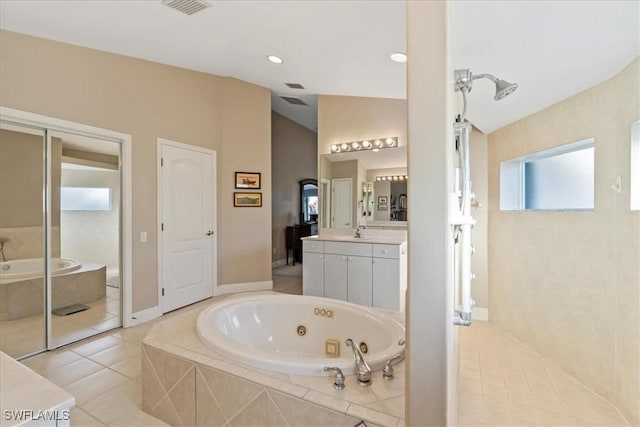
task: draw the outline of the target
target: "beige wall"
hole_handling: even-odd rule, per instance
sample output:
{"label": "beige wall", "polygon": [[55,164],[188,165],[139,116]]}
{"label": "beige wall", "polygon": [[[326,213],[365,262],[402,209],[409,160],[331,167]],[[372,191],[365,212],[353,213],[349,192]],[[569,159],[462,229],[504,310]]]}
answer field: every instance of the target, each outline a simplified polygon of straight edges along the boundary
{"label": "beige wall", "polygon": [[272,253],[272,261],[277,261],[285,258],[285,232],[286,226],[300,223],[300,213],[301,207],[299,181],[305,179],[317,179],[317,134],[281,115],[272,111],[272,151],[271,155],[272,163],[272,195],[273,199],[272,214]]}
{"label": "beige wall", "polygon": [[44,141],[42,136],[28,134],[6,130],[0,130],[0,228],[39,226],[43,226],[43,203],[44,167]]}
{"label": "beige wall", "polygon": [[[640,424],[640,213],[629,211],[629,175],[630,125],[640,117],[639,98],[639,63],[637,59],[613,78],[499,130],[489,135],[489,263],[491,319],[517,338],[567,371],[584,384],[614,402],[632,424]],[[499,212],[499,162],[554,146],[595,137],[595,208],[593,212]],[[610,188],[619,175],[622,179],[622,192],[618,194]]]}
{"label": "beige wall", "polygon": [[[133,177],[133,312],[155,306],[157,302],[156,138],[161,137],[218,151],[218,284],[270,280],[271,215],[270,138],[270,95],[267,89],[239,81],[18,34],[2,30],[0,34],[0,103],[5,106],[121,132],[132,135]],[[262,171],[263,208],[232,208],[233,169]],[[148,233],[148,243],[139,243],[136,237],[142,230]],[[252,268],[247,268],[247,259],[251,259]]]}
{"label": "beige wall", "polygon": [[330,154],[330,144],[385,137],[398,136],[398,146],[407,146],[407,101],[399,99],[376,98],[341,96],[319,95],[318,100],[318,154]]}
{"label": "beige wall", "polygon": [[453,327],[453,282],[452,241],[448,219],[448,194],[453,185],[453,87],[452,83],[453,71],[448,54],[450,50],[447,2],[431,2],[409,1],[407,5],[407,52],[409,59],[407,64],[408,98],[408,219],[408,261],[409,265],[407,309],[407,370],[406,379],[407,413],[406,424],[412,426],[431,426],[456,425],[456,411],[458,351],[457,344],[458,329]]}

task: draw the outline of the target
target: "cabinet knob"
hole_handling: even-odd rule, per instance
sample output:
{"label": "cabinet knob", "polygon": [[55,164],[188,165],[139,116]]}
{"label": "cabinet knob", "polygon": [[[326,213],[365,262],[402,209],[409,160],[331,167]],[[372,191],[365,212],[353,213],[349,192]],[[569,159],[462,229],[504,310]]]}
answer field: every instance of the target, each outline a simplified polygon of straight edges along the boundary
{"label": "cabinet knob", "polygon": [[373,258],[375,259],[372,259],[372,263],[375,263],[373,264],[377,263],[377,259]]}

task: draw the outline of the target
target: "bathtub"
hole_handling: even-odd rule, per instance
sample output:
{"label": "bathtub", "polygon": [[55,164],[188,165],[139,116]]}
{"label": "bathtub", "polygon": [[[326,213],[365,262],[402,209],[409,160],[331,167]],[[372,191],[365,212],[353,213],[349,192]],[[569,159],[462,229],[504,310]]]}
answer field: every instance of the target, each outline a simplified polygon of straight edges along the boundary
{"label": "bathtub", "polygon": [[[44,259],[23,259],[0,262],[0,321],[14,320],[41,314],[44,306]],[[106,296],[106,266],[97,264],[85,263],[69,259],[52,259],[50,264],[52,269],[51,288],[51,309],[54,310],[78,303],[87,304]]]}
{"label": "bathtub", "polygon": [[[380,370],[388,359],[403,352],[405,332],[403,326],[379,310],[332,299],[308,296],[263,294],[233,297],[219,301],[202,311],[197,320],[197,332],[201,341],[214,350],[236,361],[253,367],[291,374],[326,376],[325,366],[340,367],[346,375],[354,374],[354,351],[345,345],[345,340],[351,337],[356,344],[364,343],[369,351],[363,356],[373,371]],[[339,357],[332,357],[326,354],[326,344],[334,346],[339,343]]]}
{"label": "bathtub", "polygon": [[[44,260],[41,258],[32,258],[30,259],[22,259],[6,261],[0,261],[0,284],[8,283],[20,280],[28,280],[44,277]],[[61,259],[55,258],[50,260],[50,267],[52,271],[52,276],[54,276],[74,271],[80,268],[80,262],[70,259]]]}

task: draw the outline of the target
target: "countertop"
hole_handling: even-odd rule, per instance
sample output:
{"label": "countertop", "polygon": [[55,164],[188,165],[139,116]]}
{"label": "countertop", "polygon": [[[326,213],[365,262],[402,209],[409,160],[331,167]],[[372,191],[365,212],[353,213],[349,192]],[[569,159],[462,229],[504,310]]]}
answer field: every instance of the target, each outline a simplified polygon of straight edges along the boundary
{"label": "countertop", "polygon": [[339,242],[358,243],[381,244],[400,245],[406,243],[406,239],[402,237],[396,237],[366,236],[366,234],[360,238],[356,238],[352,235],[344,235],[340,234],[334,235],[322,235],[305,237],[300,240],[303,240],[330,241]]}
{"label": "countertop", "polygon": [[[30,424],[38,417],[52,417],[54,411],[58,411],[57,415],[59,420],[64,415],[61,411],[69,409],[75,405],[75,398],[70,394],[6,354],[0,351],[0,405],[2,412],[0,426],[15,426],[25,424]],[[43,425],[55,425],[55,421],[47,423],[41,419]],[[16,411],[15,416],[7,416],[10,412],[5,411]],[[22,410],[22,414],[17,413]]]}

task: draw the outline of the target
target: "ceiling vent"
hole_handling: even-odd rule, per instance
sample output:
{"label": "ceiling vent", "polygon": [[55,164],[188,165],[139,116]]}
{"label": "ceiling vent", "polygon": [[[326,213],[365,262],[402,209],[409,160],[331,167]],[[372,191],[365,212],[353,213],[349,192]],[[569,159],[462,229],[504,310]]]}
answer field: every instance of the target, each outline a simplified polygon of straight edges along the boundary
{"label": "ceiling vent", "polygon": [[304,89],[304,86],[298,83],[285,83],[289,88],[296,89]]}
{"label": "ceiling vent", "polygon": [[205,9],[211,5],[203,1],[193,0],[162,0],[162,4],[188,15],[192,15]]}
{"label": "ceiling vent", "polygon": [[289,103],[295,105],[309,105],[302,100],[294,97],[280,96],[280,98]]}

